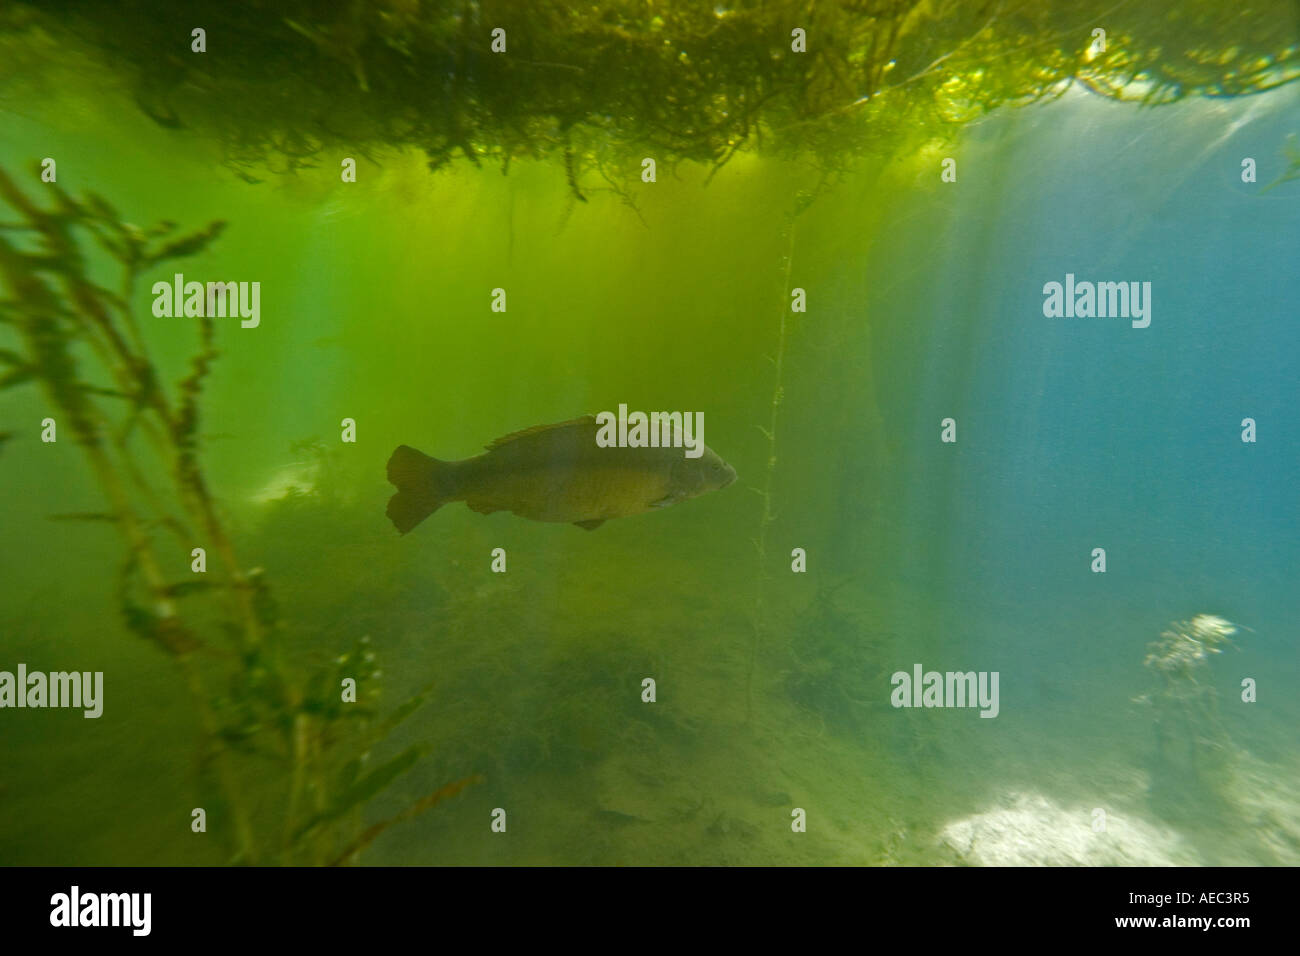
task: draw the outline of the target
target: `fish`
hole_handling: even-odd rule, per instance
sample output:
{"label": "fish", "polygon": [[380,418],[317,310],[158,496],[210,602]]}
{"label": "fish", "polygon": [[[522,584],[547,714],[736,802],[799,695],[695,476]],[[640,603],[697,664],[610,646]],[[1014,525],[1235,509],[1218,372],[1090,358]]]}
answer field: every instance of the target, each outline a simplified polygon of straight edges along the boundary
{"label": "fish", "polygon": [[388,502],[387,515],[400,533],[406,534],[445,504],[463,500],[471,510],[483,514],[505,511],[535,521],[573,524],[592,531],[608,520],[655,511],[730,485],[737,477],[735,469],[705,445],[697,458],[686,457],[682,447],[600,447],[595,440],[599,427],[593,415],[564,422],[531,427],[505,436],[486,445],[486,453],[460,461],[441,461],[404,444],[397,447],[387,463],[387,479],[398,489]]}

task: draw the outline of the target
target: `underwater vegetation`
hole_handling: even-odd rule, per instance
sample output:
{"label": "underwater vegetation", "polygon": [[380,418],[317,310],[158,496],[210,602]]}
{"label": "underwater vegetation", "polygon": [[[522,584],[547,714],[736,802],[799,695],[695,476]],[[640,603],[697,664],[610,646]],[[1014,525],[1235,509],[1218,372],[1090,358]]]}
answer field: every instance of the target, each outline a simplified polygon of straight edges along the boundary
{"label": "underwater vegetation", "polygon": [[[425,749],[418,743],[372,766],[369,754],[427,700],[427,689],[385,713],[379,708],[379,667],[367,636],[351,639],[332,660],[296,661],[286,649],[293,622],[284,618],[263,571],[242,563],[204,474],[198,438],[204,380],[218,355],[210,317],[200,321],[197,350],[184,377],[170,389],[132,315],[133,293],[141,273],[161,263],[196,255],[221,235],[221,221],[184,235],[171,222],[144,229],[123,221],[107,200],[91,193],[78,200],[51,183],[49,208],[35,203],[0,169],[0,199],[17,218],[0,222],[0,321],[11,346],[0,350],[0,389],[39,384],[56,411],[42,427],[67,432],[87,460],[105,499],[105,510],[52,515],[61,520],[108,522],[120,532],[126,549],[116,580],[116,599],[127,629],[171,658],[189,691],[203,730],[196,757],[202,782],[198,801],[227,840],[230,862],[327,864],[353,861],[386,829],[426,811],[479,779],[473,776],[442,786],[386,820],[361,828],[360,809],[418,762]],[[95,251],[106,255],[117,271],[116,287],[101,284]],[[354,699],[339,691],[353,681]],[[207,551],[215,556],[216,567],[206,568]]]}
{"label": "underwater vegetation", "polygon": [[[767,254],[750,339],[735,344],[705,337],[748,487],[687,507],[719,523],[690,540],[674,537],[671,513],[591,534],[448,509],[401,540],[381,514],[384,454],[404,440],[441,454],[445,417],[353,458],[328,434],[291,446],[292,465],[256,474],[255,512],[225,508],[204,428],[223,386],[219,330],[200,315],[187,365],[157,359],[168,331],[139,320],[137,285],[153,270],[202,254],[224,235],[223,225],[136,227],[99,196],[0,174],[0,389],[40,388],[63,439],[49,448],[81,458],[104,502],[70,504],[51,519],[86,522],[121,536],[117,575],[89,576],[85,588],[112,588],[127,630],[176,667],[202,729],[194,759],[196,804],[205,807],[232,863],[343,864],[369,859],[428,862],[431,846],[451,859],[484,859],[471,839],[436,831],[433,840],[379,841],[491,774],[494,802],[528,801],[551,812],[546,838],[495,860],[935,863],[930,830],[955,807],[985,809],[945,828],[957,862],[1149,863],[1154,831],[1129,856],[1092,856],[1087,833],[1060,855],[1051,838],[1079,825],[1091,806],[973,764],[997,750],[976,729],[916,708],[890,713],[877,693],[892,672],[935,650],[1000,647],[1025,621],[978,627],[982,610],[954,612],[939,626],[952,521],[899,530],[918,516],[897,491],[912,485],[917,498],[944,499],[943,476],[912,470],[884,446],[911,427],[900,394],[921,393],[866,250],[888,263],[895,248],[955,287],[1001,268],[995,230],[972,264],[928,262],[962,246],[937,234],[923,244],[904,222],[829,212],[815,203],[861,167],[906,171],[849,181],[868,205],[905,179],[919,146],[956,141],[962,130],[995,109],[1086,90],[1085,104],[1122,113],[1097,97],[1156,109],[1189,97],[1243,97],[1300,79],[1294,3],[1116,2],[1113,0],[626,1],[577,6],[536,0],[19,1],[0,7],[0,110],[41,105],[43,85],[97,112],[133,103],[145,118],[121,133],[175,144],[176,189],[201,190],[233,173],[218,213],[285,246],[264,266],[281,281],[291,344],[266,353],[301,359],[279,391],[308,403],[335,369],[348,390],[394,417],[421,402],[492,429],[579,414],[583,406],[491,424],[478,398],[496,389],[524,403],[553,388],[561,374],[594,391],[610,340],[584,342],[587,315],[553,316],[555,339],[570,339],[575,354],[535,378],[516,361],[449,399],[440,374],[478,352],[432,350],[417,395],[374,372],[391,341],[479,343],[456,302],[468,258],[496,245],[443,229],[475,250],[431,270],[425,230],[384,206],[385,189],[430,190],[410,213],[493,239],[494,202],[509,193],[509,249],[519,208],[556,205],[590,215],[556,241],[572,261],[538,289],[559,299],[602,267],[596,192],[631,204],[643,157],[706,187],[719,250],[711,273],[654,253],[682,208],[668,201],[641,251],[686,287]],[[1155,751],[1146,736],[1123,756],[1153,805],[1197,825],[1247,777],[1219,712],[1212,663],[1237,625],[1206,614],[1175,624],[1148,650]],[[403,533],[465,490],[434,477],[440,469],[405,445],[390,512]],[[592,530],[613,513],[587,503],[552,512],[548,489],[474,489],[473,510],[527,512]],[[340,156],[393,165],[380,188],[360,197],[277,207],[258,222],[258,201],[336,186]],[[781,817],[803,794],[837,792],[840,828],[791,850]],[[495,533],[535,546],[543,559],[486,579],[472,559]],[[809,590],[788,589],[793,527],[809,515],[833,525],[830,549],[811,531]],[[377,323],[355,291],[429,268],[418,302],[380,296],[392,322]],[[334,249],[392,232],[411,262],[357,258],[345,278],[320,277],[345,258]],[[816,320],[790,305],[810,273],[863,272],[865,285],[841,278]],[[133,209],[167,163],[142,162],[103,192]],[[628,691],[652,673],[672,690],[672,704],[649,710]],[[0,432],[0,465],[12,464],[31,429]],[[668,362],[639,383],[680,388],[687,375]],[[1297,824],[1276,823],[1280,861],[1296,857]],[[979,313],[960,309],[974,376]],[[346,362],[309,343],[330,322]],[[1024,716],[1023,740],[1053,746],[1053,733]],[[808,373],[816,348],[847,357],[819,365],[845,377]],[[1041,855],[1014,855],[1031,827],[1042,838]],[[1300,176],[1300,151],[1262,193]],[[750,220],[732,214],[753,197],[772,205]],[[1088,675],[1064,673],[1052,690],[1086,688]],[[687,496],[671,483],[639,506]],[[443,220],[440,204],[471,206],[466,218]],[[686,297],[651,293],[647,313]],[[742,153],[800,161],[747,166]],[[509,55],[494,54],[492,31],[504,29]],[[736,189],[738,179],[777,181],[768,189]],[[920,337],[930,316],[902,311]],[[195,27],[208,34],[201,54],[188,48]],[[246,536],[238,520],[249,512],[262,522]],[[440,827],[447,810],[407,829]]]}
{"label": "underwater vegetation", "polygon": [[[288,0],[274,4],[149,0],[104,5],[44,0],[9,4],[0,21],[10,65],[0,80],[20,80],[73,44],[96,54],[112,69],[104,81],[120,85],[159,125],[201,133],[223,143],[227,163],[251,183],[264,168],[286,173],[320,165],[323,153],[342,145],[368,156],[384,147],[420,148],[434,169],[458,159],[508,169],[513,158],[556,158],[576,200],[591,186],[624,194],[628,174],[648,154],[666,166],[691,160],[720,167],[741,150],[810,155],[832,170],[855,153],[890,154],[919,138],[949,139],[964,122],[1001,105],[1059,95],[1073,82],[1106,97],[1158,105],[1191,96],[1237,96],[1271,90],[1300,76],[1300,51],[1278,27],[1296,13],[1289,0],[1237,5],[1208,0],[1130,3],[1070,0],[850,0],[788,3],[615,0],[586,6],[521,0]],[[212,40],[202,55],[190,55],[181,41],[200,26]]]}
{"label": "underwater vegetation", "polygon": [[1173,622],[1149,648],[1143,663],[1158,686],[1139,700],[1152,706],[1154,713],[1155,749],[1152,767],[1154,791],[1169,799],[1170,794],[1182,792],[1184,799],[1189,781],[1211,798],[1219,795],[1234,748],[1220,715],[1217,692],[1211,682],[1209,664],[1211,657],[1234,645],[1231,639],[1238,631],[1238,626],[1215,615],[1200,614],[1187,621]]}

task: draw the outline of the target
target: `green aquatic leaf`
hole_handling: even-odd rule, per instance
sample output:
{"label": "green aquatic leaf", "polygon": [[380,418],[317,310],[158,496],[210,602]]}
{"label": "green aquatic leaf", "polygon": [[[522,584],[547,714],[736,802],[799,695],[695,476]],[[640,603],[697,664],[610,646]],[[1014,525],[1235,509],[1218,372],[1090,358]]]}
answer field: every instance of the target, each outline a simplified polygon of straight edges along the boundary
{"label": "green aquatic leaf", "polygon": [[378,723],[371,733],[371,739],[377,741],[386,738],[391,732],[419,709],[428,700],[434,686],[430,685],[404,702],[387,715],[383,720]]}
{"label": "green aquatic leaf", "polygon": [[86,384],[79,384],[78,389],[84,393],[89,394],[131,401],[137,400],[137,396],[128,394],[119,390]]}
{"label": "green aquatic leaf", "polygon": [[144,261],[149,265],[155,265],[171,259],[191,257],[203,251],[212,242],[219,237],[226,227],[226,222],[219,220],[209,224],[206,228],[170,242],[157,251],[147,255]]}
{"label": "green aquatic leaf", "polygon": [[330,807],[309,820],[295,832],[293,840],[298,841],[312,831],[342,816],[352,809],[360,807],[386,788],[400,776],[410,770],[427,749],[424,745],[413,745],[371,771],[349,786],[338,796]]}
{"label": "green aquatic leaf", "polygon": [[85,207],[95,215],[111,224],[116,225],[120,222],[120,216],[114,207],[106,200],[98,194],[91,192],[85,192],[83,200]]}

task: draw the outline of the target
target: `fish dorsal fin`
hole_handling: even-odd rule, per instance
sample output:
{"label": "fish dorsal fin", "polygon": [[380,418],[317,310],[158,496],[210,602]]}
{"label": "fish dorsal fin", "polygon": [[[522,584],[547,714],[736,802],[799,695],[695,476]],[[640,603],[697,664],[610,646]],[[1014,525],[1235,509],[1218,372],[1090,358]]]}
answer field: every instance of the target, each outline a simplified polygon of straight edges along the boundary
{"label": "fish dorsal fin", "polygon": [[496,439],[485,446],[486,450],[491,451],[522,438],[553,430],[583,425],[596,425],[595,416],[588,415],[579,418],[559,423],[539,425],[523,429]]}

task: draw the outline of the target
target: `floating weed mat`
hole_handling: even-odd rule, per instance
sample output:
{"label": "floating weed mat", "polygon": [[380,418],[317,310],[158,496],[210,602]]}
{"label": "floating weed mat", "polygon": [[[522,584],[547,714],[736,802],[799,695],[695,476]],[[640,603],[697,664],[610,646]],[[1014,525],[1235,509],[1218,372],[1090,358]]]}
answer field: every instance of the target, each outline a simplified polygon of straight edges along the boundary
{"label": "floating weed mat", "polygon": [[[720,166],[742,148],[814,156],[832,168],[858,152],[900,152],[919,137],[949,139],[963,123],[997,106],[1058,95],[1074,84],[1115,99],[1160,105],[1190,96],[1241,96],[1275,88],[1300,77],[1300,25],[1293,0],[1228,5],[1218,0],[861,0],[778,2],[774,0],[614,0],[582,4],[536,0],[280,0],[270,3],[229,0],[132,0],[111,4],[26,0],[0,11],[0,47],[12,68],[0,68],[0,94],[35,69],[79,51],[95,57],[145,114],[164,127],[197,132],[223,144],[228,163],[250,182],[263,170],[283,173],[316,166],[336,168],[339,155],[373,155],[387,148],[418,147],[435,169],[456,159],[508,169],[512,158],[555,158],[578,199],[584,178],[603,177],[617,189],[634,180],[646,155],[667,167],[686,159]],[[203,53],[193,50],[195,29],[204,30]]]}
{"label": "floating weed mat", "polygon": [[[362,808],[414,767],[425,751],[419,743],[386,760],[373,759],[392,732],[427,700],[429,688],[384,715],[379,710],[379,667],[368,636],[359,636],[329,661],[294,661],[286,650],[292,622],[283,615],[261,570],[241,564],[201,465],[199,431],[203,386],[218,352],[210,319],[196,320],[197,350],[181,380],[170,388],[132,314],[131,301],[142,274],[165,262],[198,255],[222,234],[221,221],[184,235],[170,222],[145,230],[125,222],[107,201],[90,193],[77,200],[54,184],[41,184],[53,201],[47,208],[34,203],[2,168],[0,173],[0,260],[0,390],[38,384],[45,392],[56,428],[79,448],[104,495],[103,508],[59,513],[53,519],[112,524],[127,546],[116,582],[116,598],[128,630],[173,659],[198,712],[203,738],[198,742],[199,804],[210,812],[209,827],[227,843],[231,862],[305,864],[354,861],[381,831],[429,809],[480,778],[472,777],[440,788],[389,819],[363,830]],[[89,241],[117,268],[117,287],[102,285],[84,246]],[[214,567],[192,575],[189,558],[197,546],[214,556]],[[21,439],[8,431],[5,464],[15,467]],[[346,678],[356,681],[356,701],[344,701],[341,689]]]}

